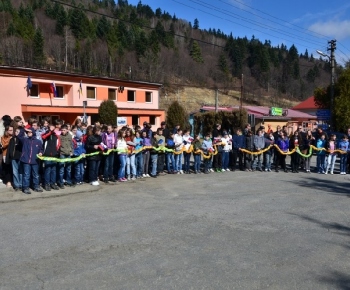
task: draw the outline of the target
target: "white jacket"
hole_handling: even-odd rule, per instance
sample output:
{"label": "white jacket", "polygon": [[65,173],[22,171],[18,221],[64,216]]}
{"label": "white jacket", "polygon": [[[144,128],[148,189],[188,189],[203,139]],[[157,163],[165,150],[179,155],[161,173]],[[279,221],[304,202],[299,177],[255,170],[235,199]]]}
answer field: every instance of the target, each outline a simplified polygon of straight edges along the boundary
{"label": "white jacket", "polygon": [[184,146],[183,142],[184,140],[182,135],[175,134],[173,139],[175,144],[175,148],[177,152],[178,151],[182,150],[183,146]]}
{"label": "white jacket", "polygon": [[228,151],[232,150],[232,142],[230,137],[226,137],[228,138],[221,138],[221,142],[224,144],[225,144],[223,148],[223,151]]}
{"label": "white jacket", "polygon": [[121,151],[118,151],[118,154],[127,154],[127,148],[128,150],[127,144],[125,140],[121,138],[122,139],[118,139],[117,145],[117,149]]}

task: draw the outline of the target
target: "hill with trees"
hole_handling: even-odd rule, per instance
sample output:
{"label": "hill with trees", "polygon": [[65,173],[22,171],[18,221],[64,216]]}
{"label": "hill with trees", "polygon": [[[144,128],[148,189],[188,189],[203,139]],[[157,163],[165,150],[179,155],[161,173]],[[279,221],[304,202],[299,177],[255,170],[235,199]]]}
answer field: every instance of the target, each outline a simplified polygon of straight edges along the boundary
{"label": "hill with trees", "polygon": [[28,1],[14,0],[0,0],[0,32],[2,40],[0,44],[0,65],[6,65],[38,68],[155,82],[165,84],[160,95],[174,94],[185,87],[199,87],[209,89],[219,89],[223,92],[239,91],[241,86],[241,76],[244,75],[244,95],[247,103],[262,104],[261,100],[271,99],[276,105],[286,99],[297,101],[303,100],[313,94],[315,88],[330,83],[330,69],[328,61],[314,58],[313,54],[307,51],[299,52],[295,46],[288,47],[284,45],[274,47],[269,40],[262,41],[253,37],[235,37],[233,32],[229,35],[224,34],[218,27],[207,30],[201,29],[199,19],[194,19],[193,24],[188,20],[179,19],[174,15],[159,8],[154,11],[140,1],[137,6],[129,5],[127,0],[59,0],[32,0]]}

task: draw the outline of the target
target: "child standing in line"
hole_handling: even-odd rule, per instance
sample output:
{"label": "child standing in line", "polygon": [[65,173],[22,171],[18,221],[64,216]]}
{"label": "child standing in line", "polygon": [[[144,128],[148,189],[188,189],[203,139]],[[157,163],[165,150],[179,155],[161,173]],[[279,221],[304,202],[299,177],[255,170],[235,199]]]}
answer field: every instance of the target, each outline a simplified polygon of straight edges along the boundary
{"label": "child standing in line", "polygon": [[[50,157],[59,158],[58,154],[60,145],[60,139],[56,136],[55,131],[55,126],[52,124],[50,124],[47,131],[42,135],[42,140],[44,141],[43,150],[43,156]],[[44,187],[46,191],[50,191],[52,189],[57,190],[59,189],[56,183],[56,178],[57,176],[56,171],[57,163],[56,161],[44,160],[44,166],[45,164],[44,173]]]}
{"label": "child standing in line", "polygon": [[143,157],[142,155],[143,161],[143,177],[150,177],[149,172],[149,167],[150,153],[150,149],[146,147],[151,147],[152,145],[150,137],[149,139],[148,136],[147,131],[142,131],[142,136],[143,152],[142,150]]}
{"label": "child standing in line", "polygon": [[202,150],[201,152],[202,146],[202,144],[199,138],[199,135],[195,135],[194,138],[193,144],[194,160],[194,170],[195,174],[201,174],[200,168],[201,162],[201,156]]}
{"label": "child standing in line", "polygon": [[[101,146],[102,140],[101,133],[101,129],[99,126],[95,126],[92,130],[92,135],[89,135],[86,142],[85,149],[86,147],[86,152],[87,154],[101,152]],[[90,184],[94,186],[98,186],[99,185],[98,178],[99,169],[101,158],[102,160],[102,156],[101,154],[98,154],[87,157],[88,163],[89,180]]]}
{"label": "child standing in line", "polygon": [[[69,133],[67,125],[66,126],[65,124],[61,126],[61,134],[58,138],[60,139],[59,156],[60,159],[70,159],[73,154],[73,143],[71,134]],[[73,186],[71,178],[71,162],[59,162],[58,166],[59,168],[59,176],[57,184],[62,190],[64,187],[64,176],[65,178],[67,187],[68,186]]]}
{"label": "child standing in line", "polygon": [[[265,172],[271,172],[271,166],[274,149],[273,145],[271,148],[264,153],[265,157]],[[273,133],[268,133],[268,136],[265,140],[265,148],[269,147],[269,146],[274,144],[274,138]]]}
{"label": "child standing in line", "polygon": [[337,155],[334,151],[336,150],[336,135],[331,133],[329,141],[326,144],[326,149],[328,150],[327,163],[325,174],[328,174],[329,168],[330,170],[330,174],[333,174],[334,172],[334,167]]}
{"label": "child standing in line", "polygon": [[120,165],[118,173],[118,179],[120,182],[124,182],[128,180],[125,178],[125,174],[126,160],[128,152],[128,147],[125,139],[126,135],[126,130],[119,130],[118,134],[118,138],[117,147],[119,160]]}
{"label": "child standing in line", "polygon": [[135,158],[136,174],[136,178],[144,178],[143,173],[143,156],[142,147],[143,142],[141,137],[140,134],[141,133],[140,130],[136,130],[138,131],[135,131],[135,136],[133,141],[135,145]]}
{"label": "child standing in line", "polygon": [[182,157],[183,153],[182,152],[184,144],[183,141],[182,130],[180,129],[178,129],[176,134],[174,135],[175,151],[178,153],[176,154],[175,155],[175,171],[177,171],[177,174],[183,174],[182,165]]}
{"label": "child standing in line", "polygon": [[154,132],[152,134],[152,143],[153,149],[152,149],[150,154],[151,158],[151,172],[150,176],[154,178],[157,178],[157,169],[158,157],[158,153],[155,149],[159,147],[159,143],[157,142],[161,141],[157,139],[157,134],[158,133]]}
{"label": "child standing in line", "polygon": [[219,172],[223,172],[222,167],[222,155],[223,147],[221,143],[221,138],[223,137],[219,134],[218,136],[213,138],[214,142],[214,145],[216,145],[217,154],[213,156],[213,167],[214,171]]}
{"label": "child standing in line", "polygon": [[[114,158],[114,153],[115,152],[111,151],[108,155],[104,155],[103,157],[104,161],[104,168],[103,175],[104,181],[107,185],[108,184],[110,180],[111,182],[115,182],[115,179],[113,174]],[[115,135],[113,131],[113,128],[111,124],[107,124],[107,130],[102,135],[102,141],[107,151],[115,149],[116,144]]]}
{"label": "child standing in line", "polygon": [[222,144],[223,142],[222,162],[222,171],[230,171],[229,167],[228,169],[229,164],[230,150],[232,147],[232,141],[231,143],[232,137],[231,139],[226,131],[223,133],[223,137],[221,140]]}
{"label": "child standing in line", "polygon": [[347,155],[349,147],[348,136],[346,135],[344,135],[342,139],[339,143],[339,149],[345,152],[344,154],[340,154],[340,173],[341,175],[345,175],[346,174],[347,162]]}
{"label": "child standing in line", "polygon": [[[325,157],[326,153],[324,150],[320,150],[318,151],[317,152],[317,165],[318,173],[321,174],[321,173],[324,174],[325,172]],[[316,143],[316,147],[319,149],[325,148],[326,146],[325,134],[322,134]]]}
{"label": "child standing in line", "polygon": [[[166,162],[168,174],[174,173],[173,174],[177,173],[175,167],[175,163],[174,152],[172,151],[167,151],[166,154],[167,162]],[[173,132],[169,132],[169,135],[167,139],[166,140],[166,148],[170,150],[175,150],[175,144],[173,138],[174,138],[174,134]],[[170,165],[171,163],[171,167]],[[172,167],[172,171],[171,169]]]}
{"label": "child standing in line", "polygon": [[[73,157],[78,157],[86,153],[85,147],[83,141],[83,136],[82,132],[78,130],[76,126],[73,126],[72,130],[73,134],[73,146],[74,150],[73,153]],[[83,182],[84,174],[84,162],[85,162],[84,158],[80,158],[82,159],[75,161],[74,166],[74,175],[75,183],[80,186]]]}
{"label": "child standing in line", "polygon": [[[202,144],[202,149],[206,156],[207,156],[214,152],[213,144],[211,139],[210,138],[210,133],[206,134],[205,139]],[[207,158],[204,158],[204,173],[206,174],[210,173],[211,156]]]}
{"label": "child standing in line", "polygon": [[15,135],[10,139],[9,146],[7,151],[6,162],[9,162],[10,165],[12,165],[13,177],[13,186],[15,191],[21,191],[22,189],[22,173],[23,171],[20,165],[20,159],[22,152],[22,144],[19,139],[18,136],[20,134],[20,130],[18,127],[15,131]]}
{"label": "child standing in line", "polygon": [[190,131],[189,130],[185,130],[184,132],[183,139],[185,151],[183,154],[184,154],[184,173],[186,174],[190,174],[190,160],[192,153],[190,152],[185,152],[188,151],[190,149],[193,139],[190,135]]}

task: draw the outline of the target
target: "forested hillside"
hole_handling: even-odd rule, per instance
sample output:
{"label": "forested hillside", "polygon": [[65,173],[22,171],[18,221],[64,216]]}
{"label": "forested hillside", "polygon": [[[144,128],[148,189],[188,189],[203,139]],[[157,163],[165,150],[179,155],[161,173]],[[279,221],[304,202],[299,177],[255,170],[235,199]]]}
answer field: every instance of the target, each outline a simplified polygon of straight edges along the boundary
{"label": "forested hillside", "polygon": [[232,31],[232,35],[225,35],[218,27],[207,30],[200,29],[200,20],[179,19],[170,12],[163,11],[161,7],[154,11],[147,5],[140,2],[137,6],[129,5],[127,0],[59,1],[51,0],[0,0],[0,64],[30,67],[73,72],[163,83],[164,87],[163,91],[164,95],[174,92],[184,86],[194,86],[208,88],[217,88],[223,91],[239,89],[241,85],[240,77],[244,74],[244,91],[248,101],[253,95],[259,105],[259,96],[271,96],[275,103],[280,99],[301,100],[313,94],[314,88],[327,85],[330,79],[329,63],[316,58],[307,51],[300,53],[294,45],[288,48],[284,45],[273,47],[270,41],[255,39],[253,35],[242,38],[234,36],[240,31]]}

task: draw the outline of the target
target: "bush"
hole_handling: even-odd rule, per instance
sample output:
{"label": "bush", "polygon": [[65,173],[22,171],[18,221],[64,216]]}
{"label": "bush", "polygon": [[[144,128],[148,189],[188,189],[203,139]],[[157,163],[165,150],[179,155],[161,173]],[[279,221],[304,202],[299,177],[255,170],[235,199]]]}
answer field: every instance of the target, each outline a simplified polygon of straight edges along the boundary
{"label": "bush", "polygon": [[188,119],[188,114],[187,114],[185,109],[176,101],[174,101],[169,107],[167,113],[166,122],[169,129],[173,129],[178,124],[180,124],[180,128],[183,130],[191,128]]}
{"label": "bush", "polygon": [[100,122],[104,124],[110,124],[115,125],[117,120],[118,112],[117,106],[116,105],[114,101],[110,100],[106,100],[101,103],[99,109],[98,108],[99,118]]}

